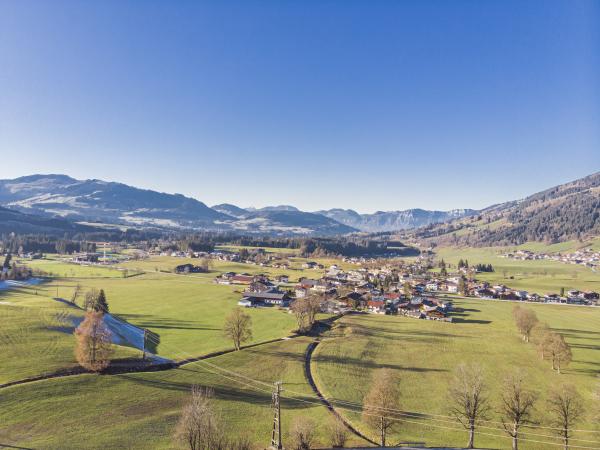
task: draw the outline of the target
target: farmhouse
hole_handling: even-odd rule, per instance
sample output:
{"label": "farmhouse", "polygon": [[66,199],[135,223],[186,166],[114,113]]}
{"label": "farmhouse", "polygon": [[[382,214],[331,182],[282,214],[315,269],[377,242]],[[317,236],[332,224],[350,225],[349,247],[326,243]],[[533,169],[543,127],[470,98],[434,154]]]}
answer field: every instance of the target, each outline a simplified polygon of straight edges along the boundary
{"label": "farmhouse", "polygon": [[243,294],[243,298],[237,303],[241,306],[249,307],[264,306],[275,306],[288,307],[290,301],[289,294],[286,292],[280,291],[276,289],[270,289],[266,291],[258,292],[245,291]]}
{"label": "farmhouse", "polygon": [[202,267],[193,265],[189,263],[188,263],[186,264],[179,265],[175,267],[175,273],[181,274],[182,273],[200,273],[205,271]]}
{"label": "farmhouse", "polygon": [[276,277],[276,280],[280,283],[288,283],[289,281],[289,276],[287,275],[280,275]]}
{"label": "farmhouse", "polygon": [[368,301],[367,306],[369,312],[380,314],[385,314],[385,301],[379,300],[371,300],[373,301]]}
{"label": "farmhouse", "polygon": [[249,284],[253,282],[255,278],[251,275],[247,275],[239,274],[231,277],[230,280],[231,284]]}
{"label": "farmhouse", "polygon": [[72,261],[80,263],[85,262],[98,262],[99,258],[98,254],[96,253],[80,253],[73,256]]}

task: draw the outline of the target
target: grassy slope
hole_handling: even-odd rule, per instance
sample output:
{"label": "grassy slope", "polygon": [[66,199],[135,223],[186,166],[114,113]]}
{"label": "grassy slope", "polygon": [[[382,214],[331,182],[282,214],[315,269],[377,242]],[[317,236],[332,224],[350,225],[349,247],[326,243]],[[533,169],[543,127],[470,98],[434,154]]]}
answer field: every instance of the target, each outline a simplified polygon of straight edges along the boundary
{"label": "grassy slope", "polygon": [[21,379],[75,365],[73,353],[74,340],[70,333],[60,331],[65,325],[58,318],[67,314],[76,314],[72,309],[40,295],[35,295],[28,289],[0,293],[0,350],[0,359],[2,366],[0,373],[0,383]]}
{"label": "grassy slope", "polygon": [[[184,400],[192,384],[199,384],[214,387],[217,406],[232,435],[247,434],[256,445],[268,446],[272,421],[271,396],[269,387],[257,385],[258,390],[209,372],[204,363],[194,363],[173,371],[112,376],[85,376],[40,382],[31,385],[9,388],[0,392],[3,406],[0,410],[0,443],[45,449],[156,448],[173,448],[171,437]],[[281,379],[286,387],[300,393],[311,394],[303,372],[303,356],[309,341],[307,338],[297,338],[218,357],[210,360],[213,364],[270,383]],[[312,417],[318,424],[323,445],[324,426],[331,415],[323,406],[290,400],[291,395],[284,394],[282,405],[283,428],[286,434],[293,417],[301,415]]]}
{"label": "grassy slope", "polygon": [[[0,292],[0,301],[10,304],[0,304],[0,338],[5,345],[0,346],[0,356],[7,361],[0,373],[0,382],[12,381],[73,366],[75,362],[73,355],[74,341],[69,330],[57,331],[56,315],[61,314],[77,315],[82,313],[73,308],[68,308],[51,298],[56,296],[69,299],[78,283],[85,291],[93,287],[103,288],[107,295],[111,312],[118,314],[135,325],[147,328],[158,334],[162,340],[157,352],[162,356],[178,359],[205,354],[210,352],[231,348],[231,343],[223,337],[221,330],[226,316],[237,305],[242,287],[214,285],[211,280],[217,273],[207,274],[202,277],[155,273],[123,278],[121,272],[101,267],[92,268],[62,263],[50,263],[55,267],[59,267],[62,273],[69,274],[69,278],[54,278],[39,286]],[[253,319],[253,342],[259,342],[289,335],[295,327],[295,317],[275,308],[248,310]],[[91,276],[87,269],[95,270]],[[123,350],[118,354],[130,352]],[[257,266],[242,266],[253,268]]]}
{"label": "grassy slope", "polygon": [[558,293],[561,287],[567,289],[579,289],[600,291],[600,273],[593,272],[588,268],[578,265],[565,264],[560,262],[545,260],[525,261],[515,260],[499,257],[507,250],[500,248],[440,248],[435,250],[439,258],[443,258],[448,263],[457,264],[459,259],[467,259],[471,265],[479,263],[490,263],[494,266],[495,272],[478,274],[478,279],[484,280],[496,283],[502,283],[514,288],[522,289],[543,294],[550,292]]}
{"label": "grassy slope", "polygon": [[[509,368],[518,367],[526,371],[532,384],[541,394],[537,417],[546,422],[544,403],[549,387],[563,380],[576,383],[589,406],[586,423],[580,423],[578,428],[593,428],[591,392],[596,386],[600,352],[597,342],[600,325],[600,310],[582,307],[531,305],[540,318],[565,336],[573,351],[573,362],[563,375],[558,375],[552,371],[547,361],[541,361],[537,355],[534,346],[521,341],[512,322],[510,303],[472,300],[458,300],[455,305],[465,310],[458,315],[459,323],[442,323],[387,316],[348,316],[343,319],[343,326],[334,333],[341,337],[326,339],[316,351],[314,363],[317,381],[328,397],[361,403],[374,369],[378,367],[389,367],[396,370],[401,379],[401,408],[410,411],[449,415],[445,398],[448,377],[459,362],[478,362],[485,367],[496,408],[500,380]],[[466,432],[433,427],[427,425],[458,426],[451,422],[422,422],[418,424],[404,423],[398,430],[395,438],[413,441],[425,441],[429,445],[466,445]],[[478,439],[479,445],[505,449],[510,442],[502,438],[486,438],[482,436]],[[356,414],[345,412],[347,416],[363,430],[369,431]],[[576,438],[598,440],[596,435],[579,433]],[[553,448],[532,444],[521,446],[526,449]],[[501,431],[486,430],[491,433],[502,435]],[[537,433],[549,434],[547,429]],[[498,420],[495,412],[492,419]]]}
{"label": "grassy slope", "polygon": [[[132,278],[109,280],[87,280],[86,286],[102,287],[105,291],[112,312],[140,327],[147,328],[160,335],[161,343],[158,348],[159,354],[171,358],[177,357],[176,352],[180,351],[195,356],[218,350],[231,348],[232,344],[222,336],[222,329],[225,318],[230,311],[237,306],[237,301],[241,298],[240,287],[224,286],[207,283],[202,279],[164,274],[149,274]],[[294,316],[274,308],[247,310],[253,320],[253,343],[289,335],[295,326]]]}

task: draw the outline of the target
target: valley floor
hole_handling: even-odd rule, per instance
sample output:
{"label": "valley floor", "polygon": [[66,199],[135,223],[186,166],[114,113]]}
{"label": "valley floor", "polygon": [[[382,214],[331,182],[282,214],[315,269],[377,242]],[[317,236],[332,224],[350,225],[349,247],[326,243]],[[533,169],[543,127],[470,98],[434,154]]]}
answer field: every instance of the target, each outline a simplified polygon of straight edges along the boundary
{"label": "valley floor", "polygon": [[[310,372],[318,388],[343,418],[361,433],[374,440],[377,434],[363,422],[359,409],[376,368],[393,368],[400,377],[400,411],[391,442],[425,442],[428,446],[466,445],[466,433],[449,413],[445,394],[452,371],[459,363],[476,361],[485,367],[493,409],[488,422],[481,427],[475,444],[487,448],[507,448],[510,442],[502,429],[498,407],[499,384],[508,370],[518,367],[524,370],[540,397],[535,414],[540,426],[526,432],[520,447],[526,450],[558,448],[558,440],[550,428],[545,403],[550,387],[564,380],[575,384],[587,403],[585,417],[577,426],[572,448],[600,447],[600,431],[594,420],[597,407],[593,395],[597,388],[600,363],[600,308],[528,305],[542,321],[563,335],[573,350],[573,361],[560,376],[551,370],[549,362],[540,360],[533,345],[522,342],[512,320],[512,303],[456,298],[453,323],[419,320],[395,316],[352,314],[339,319],[330,330],[323,333],[311,357]],[[274,381],[283,381],[282,422],[286,440],[294,417],[309,416],[318,423],[318,445],[329,445],[327,426],[334,417],[311,388],[306,369],[307,350],[316,344],[314,337],[295,337],[185,364],[167,371],[101,375],[84,374],[29,383],[0,389],[0,445],[39,449],[174,448],[173,431],[185,399],[194,383],[214,388],[217,407],[232,434],[248,436],[259,449],[269,444],[272,421],[271,394]],[[53,298],[70,298],[76,286],[105,288],[111,311],[138,326],[148,328],[159,336],[158,355],[177,361],[231,348],[221,331],[225,315],[238,303],[240,287],[215,285],[210,281],[215,274],[178,276],[155,270],[172,268],[173,260],[159,258],[149,261],[127,263],[131,272],[144,268],[145,273],[126,277],[118,270],[74,266],[58,262],[40,262],[56,273],[49,281],[38,286],[26,286],[0,292],[0,384],[74,367],[72,327],[63,320],[79,311]],[[254,344],[291,335],[296,325],[293,315],[274,309],[252,309]],[[220,263],[214,270],[261,271],[261,267]],[[118,346],[118,358],[140,357],[137,349]],[[369,444],[355,435],[347,445],[364,446]],[[293,278],[312,272],[299,270],[289,272]]]}

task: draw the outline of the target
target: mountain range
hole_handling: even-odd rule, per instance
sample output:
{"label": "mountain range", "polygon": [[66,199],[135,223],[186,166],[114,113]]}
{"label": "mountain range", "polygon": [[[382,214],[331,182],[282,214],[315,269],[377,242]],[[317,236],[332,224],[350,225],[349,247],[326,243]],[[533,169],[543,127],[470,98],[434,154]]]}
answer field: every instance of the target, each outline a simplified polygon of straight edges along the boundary
{"label": "mountain range", "polygon": [[476,214],[477,210],[465,209],[445,211],[434,211],[419,209],[413,209],[398,211],[378,211],[372,214],[360,214],[353,210],[349,209],[331,209],[316,212],[319,214],[324,215],[339,222],[362,231],[371,232],[380,232],[395,231],[416,228],[435,223],[445,222],[455,219]]}
{"label": "mountain range", "polygon": [[478,245],[505,245],[534,240],[552,242],[600,234],[600,172],[575,181],[551,188],[523,199],[491,206],[482,210],[464,209],[445,211],[430,211],[422,209],[412,209],[400,211],[381,211],[371,214],[360,214],[350,209],[335,209],[307,212],[290,205],[269,206],[262,208],[245,208],[226,203],[210,207],[198,200],[178,194],[171,194],[133,187],[121,183],[98,180],[78,180],[65,175],[33,175],[0,181],[0,232],[72,232],[109,227],[148,229],[160,231],[189,230],[233,231],[243,233],[289,236],[299,235],[328,236],[362,232],[368,233],[395,232],[421,240],[443,243]]}
{"label": "mountain range", "polygon": [[50,174],[26,176],[9,180],[0,180],[0,205],[22,213],[49,218],[59,218],[71,222],[99,227],[106,225],[118,225],[126,227],[162,230],[199,230],[232,231],[278,235],[334,235],[351,233],[358,230],[322,215],[299,211],[295,208],[265,208],[257,210],[245,210],[229,205],[230,210],[209,207],[201,201],[178,194],[170,194],[137,188],[120,183],[97,180],[77,180],[65,175]]}

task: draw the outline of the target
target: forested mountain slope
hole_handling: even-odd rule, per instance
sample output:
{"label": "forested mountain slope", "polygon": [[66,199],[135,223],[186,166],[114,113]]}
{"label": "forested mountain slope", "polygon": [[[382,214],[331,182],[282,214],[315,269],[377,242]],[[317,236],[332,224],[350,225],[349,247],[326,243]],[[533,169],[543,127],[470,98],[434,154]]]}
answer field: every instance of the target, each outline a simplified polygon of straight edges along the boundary
{"label": "forested mountain slope", "polygon": [[482,246],[507,245],[518,245],[526,242],[535,241],[553,243],[576,239],[582,240],[594,236],[600,235],[600,171],[578,180],[554,187],[532,195],[522,200],[509,202],[487,208],[475,216],[465,219],[459,219],[444,224],[430,225],[414,231],[413,237],[420,240],[442,244]]}

